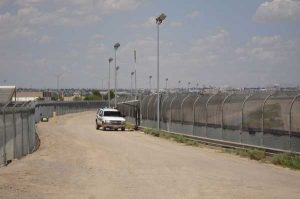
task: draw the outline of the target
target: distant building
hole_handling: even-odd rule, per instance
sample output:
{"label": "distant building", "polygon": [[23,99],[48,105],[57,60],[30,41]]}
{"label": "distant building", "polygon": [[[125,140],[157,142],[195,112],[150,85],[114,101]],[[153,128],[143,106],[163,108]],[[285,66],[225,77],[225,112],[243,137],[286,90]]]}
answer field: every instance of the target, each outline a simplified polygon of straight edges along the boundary
{"label": "distant building", "polygon": [[73,94],[74,97],[81,97],[81,92],[79,91],[75,91]]}
{"label": "distant building", "polygon": [[24,101],[22,102],[29,101],[34,101],[39,99],[43,99],[43,92],[32,92],[20,91],[22,92],[17,91],[16,94],[16,96],[14,100],[19,101]]}

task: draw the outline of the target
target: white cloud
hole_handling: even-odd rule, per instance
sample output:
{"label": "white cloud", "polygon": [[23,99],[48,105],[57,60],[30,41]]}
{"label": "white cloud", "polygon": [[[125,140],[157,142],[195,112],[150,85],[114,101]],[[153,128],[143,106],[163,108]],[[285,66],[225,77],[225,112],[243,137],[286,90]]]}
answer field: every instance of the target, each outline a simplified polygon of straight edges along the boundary
{"label": "white cloud", "polygon": [[185,16],[188,18],[193,19],[199,16],[200,15],[200,11],[195,10]]}
{"label": "white cloud", "polygon": [[8,0],[0,0],[0,6],[5,4],[10,1]]}
{"label": "white cloud", "polygon": [[180,27],[184,24],[182,22],[176,21],[172,21],[170,24],[171,27]]}
{"label": "white cloud", "polygon": [[98,40],[102,40],[105,36],[102,34],[96,34],[92,36],[92,39]]}
{"label": "white cloud", "polygon": [[140,27],[144,28],[147,28],[152,27],[156,25],[156,17],[154,16],[150,16],[146,21],[139,23],[131,24],[130,27],[135,28],[142,28]]}
{"label": "white cloud", "polygon": [[300,21],[300,1],[296,0],[274,0],[272,1],[268,1],[261,4],[258,8],[256,12],[254,17],[255,21],[260,22],[266,22],[287,21]]}
{"label": "white cloud", "polygon": [[102,44],[96,44],[96,45],[93,43],[88,46],[87,55],[88,58],[93,60],[94,59],[98,59],[99,57],[100,56],[107,52],[107,48]]}
{"label": "white cloud", "polygon": [[42,44],[46,44],[50,43],[51,39],[48,35],[44,35],[39,39],[39,43]]}
{"label": "white cloud", "polygon": [[292,40],[284,41],[278,36],[266,36],[262,37],[256,36],[251,39],[244,47],[236,49],[237,59],[249,62],[258,62],[268,64],[268,65],[273,64],[283,64],[291,62],[291,63],[298,59],[300,47],[300,38]]}
{"label": "white cloud", "polygon": [[[87,25],[95,24],[102,22],[102,18],[107,15],[117,11],[124,11],[136,9],[143,0],[65,0],[67,1],[53,0],[49,5],[49,1],[35,0],[19,0],[13,3],[10,1],[2,0],[0,5],[11,4],[15,6],[17,11],[14,13],[12,12],[0,13],[0,41],[6,41],[18,38],[30,38],[43,27],[57,26],[70,27],[89,26]],[[39,42],[45,43],[48,38],[44,38]],[[41,35],[36,37],[42,37]]]}

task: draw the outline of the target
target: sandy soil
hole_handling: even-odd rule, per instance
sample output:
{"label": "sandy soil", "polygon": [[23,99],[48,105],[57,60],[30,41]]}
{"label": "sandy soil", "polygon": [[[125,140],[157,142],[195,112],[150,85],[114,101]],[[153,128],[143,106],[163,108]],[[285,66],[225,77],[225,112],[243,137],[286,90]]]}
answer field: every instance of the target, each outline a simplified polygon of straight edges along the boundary
{"label": "sandy soil", "polygon": [[52,120],[48,123],[40,123],[37,128],[41,141],[41,145],[38,151],[19,160],[14,161],[6,167],[0,168],[0,198],[23,198],[27,199],[38,198],[86,198],[90,199],[103,198],[153,199],[158,198],[164,199],[213,198],[289,198],[300,198],[300,172],[294,171],[269,164],[265,164],[216,151],[212,149],[187,146],[159,138],[154,137],[138,132],[123,132],[95,130],[94,120],[95,112],[88,112],[84,113],[68,115],[59,117],[57,121]]}

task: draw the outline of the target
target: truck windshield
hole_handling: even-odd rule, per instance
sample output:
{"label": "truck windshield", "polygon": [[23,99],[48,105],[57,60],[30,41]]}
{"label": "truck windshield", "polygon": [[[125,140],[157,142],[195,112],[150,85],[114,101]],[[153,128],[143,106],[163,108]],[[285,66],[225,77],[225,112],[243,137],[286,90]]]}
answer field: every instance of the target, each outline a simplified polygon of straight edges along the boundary
{"label": "truck windshield", "polygon": [[110,116],[117,117],[121,117],[122,116],[120,112],[118,111],[105,111],[104,114],[104,116]]}

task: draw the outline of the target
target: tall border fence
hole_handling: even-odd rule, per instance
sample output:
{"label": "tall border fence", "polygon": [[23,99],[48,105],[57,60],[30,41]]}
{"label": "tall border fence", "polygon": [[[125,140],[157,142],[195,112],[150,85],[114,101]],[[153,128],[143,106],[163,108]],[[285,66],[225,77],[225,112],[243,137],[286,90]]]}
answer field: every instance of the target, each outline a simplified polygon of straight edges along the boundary
{"label": "tall border fence", "polygon": [[25,155],[32,153],[36,149],[37,145],[37,140],[35,124],[41,121],[42,116],[47,118],[53,117],[53,113],[56,112],[56,115],[62,115],[70,113],[82,112],[83,111],[94,110],[98,108],[107,106],[107,101],[83,101],[81,102],[55,102],[17,103],[12,103],[4,107],[0,108],[0,166],[5,165],[14,159],[19,158]]}
{"label": "tall border fence", "polygon": [[[266,148],[270,148],[294,152],[300,152],[300,94],[293,92],[277,92],[269,93],[265,92],[263,93],[255,93],[251,94],[237,93],[198,94],[181,94],[177,93],[169,94],[162,94],[160,98],[160,128],[164,130],[198,137],[227,141],[241,144],[242,145],[251,145]],[[157,94],[145,96],[139,96],[139,102],[135,105],[140,108],[141,117],[141,125],[145,127],[157,128]],[[125,115],[128,115],[128,119],[132,120],[134,110],[134,106],[127,106],[124,102],[131,100],[133,98],[123,98],[119,100],[119,107]]]}

